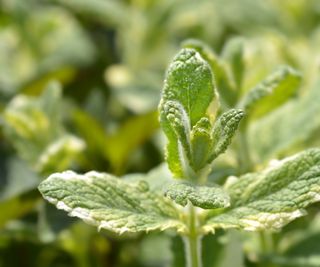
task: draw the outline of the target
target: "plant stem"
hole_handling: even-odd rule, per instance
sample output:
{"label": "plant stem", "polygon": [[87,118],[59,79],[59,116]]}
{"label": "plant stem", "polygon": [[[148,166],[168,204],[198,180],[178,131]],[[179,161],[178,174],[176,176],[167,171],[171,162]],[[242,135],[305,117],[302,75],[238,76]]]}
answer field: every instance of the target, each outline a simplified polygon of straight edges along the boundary
{"label": "plant stem", "polygon": [[189,220],[188,224],[189,228],[189,232],[187,236],[184,237],[185,249],[187,261],[187,267],[202,267],[201,252],[201,235],[200,237],[197,231],[197,217],[195,207],[190,204],[189,205]]}

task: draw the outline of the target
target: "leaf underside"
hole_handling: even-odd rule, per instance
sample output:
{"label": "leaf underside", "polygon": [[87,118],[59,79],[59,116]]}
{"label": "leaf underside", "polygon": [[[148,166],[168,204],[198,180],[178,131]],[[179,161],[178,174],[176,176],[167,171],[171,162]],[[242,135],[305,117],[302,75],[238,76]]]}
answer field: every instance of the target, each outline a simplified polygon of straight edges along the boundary
{"label": "leaf underside", "polygon": [[250,231],[257,231],[266,229],[277,230],[296,218],[305,215],[305,208],[309,205],[320,200],[320,149],[311,149],[278,162],[263,171],[255,173],[251,173],[241,176],[238,180],[234,177],[231,179],[236,179],[226,190],[229,194],[231,198],[231,207],[222,214],[218,215],[208,214],[206,220],[206,224],[201,228],[205,232],[214,231],[215,228],[238,228]]}
{"label": "leaf underside", "polygon": [[40,184],[39,189],[45,199],[57,206],[57,208],[67,211],[70,216],[74,216],[79,218],[90,224],[97,226],[99,230],[106,229],[121,234],[127,232],[135,232],[157,230],[164,230],[170,228],[174,228],[180,232],[186,231],[186,227],[179,219],[179,213],[172,203],[162,196],[150,191],[147,183],[143,180],[133,183],[123,181],[113,176],[103,173],[91,172],[81,175],[75,173],[71,171],[53,174]]}

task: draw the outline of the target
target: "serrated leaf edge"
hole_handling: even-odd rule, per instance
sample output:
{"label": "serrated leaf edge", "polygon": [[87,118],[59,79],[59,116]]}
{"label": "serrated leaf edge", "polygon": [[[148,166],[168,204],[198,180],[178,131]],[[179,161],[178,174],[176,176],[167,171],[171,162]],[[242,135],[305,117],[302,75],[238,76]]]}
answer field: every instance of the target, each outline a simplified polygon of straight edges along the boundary
{"label": "serrated leaf edge", "polygon": [[[62,201],[43,195],[40,191],[44,199],[57,207],[57,209],[66,211],[70,217],[76,217],[82,219],[86,223],[97,227],[100,232],[102,228],[116,233],[120,235],[127,233],[137,233],[137,231],[133,231],[129,228],[125,227],[120,227],[114,228],[111,222],[103,221],[99,222],[91,218],[87,209],[76,207],[78,208],[72,208],[70,207]],[[92,183],[92,178],[89,176],[99,177],[103,177],[104,173],[100,173],[95,171],[91,171],[84,174],[78,174],[72,171],[66,171],[59,173],[55,173],[49,176],[45,181],[49,181],[57,178],[65,180],[82,180],[89,184]],[[187,233],[187,228],[182,222],[173,220],[168,220],[168,223],[160,227],[155,226],[147,229],[144,231],[147,233],[151,231],[158,230],[163,231],[171,228],[175,228],[178,233]]]}

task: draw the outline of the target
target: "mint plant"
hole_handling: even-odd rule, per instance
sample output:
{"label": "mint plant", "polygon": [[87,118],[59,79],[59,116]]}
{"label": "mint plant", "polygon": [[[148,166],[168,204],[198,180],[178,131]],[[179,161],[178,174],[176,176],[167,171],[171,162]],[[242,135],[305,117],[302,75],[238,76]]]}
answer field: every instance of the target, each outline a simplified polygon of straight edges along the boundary
{"label": "mint plant", "polygon": [[[98,227],[120,234],[172,229],[185,239],[185,256],[189,267],[202,267],[201,250],[201,238],[208,233],[214,233],[218,229],[236,229],[248,231],[278,230],[293,220],[306,214],[305,208],[311,204],[320,200],[320,149],[310,149],[279,161],[274,161],[265,169],[256,171],[246,162],[247,158],[242,158],[250,172],[237,176],[230,176],[222,186],[208,181],[208,176],[214,169],[213,163],[228,147],[239,128],[239,135],[245,136],[247,124],[253,117],[258,117],[280,105],[295,92],[300,80],[300,75],[290,68],[285,67],[276,72],[252,90],[241,94],[241,64],[239,53],[236,46],[229,49],[233,70],[238,73],[230,81],[227,73],[214,56],[198,43],[189,43],[176,55],[167,72],[162,96],[159,107],[160,123],[167,138],[166,154],[165,158],[173,177],[172,181],[163,188],[153,186],[151,181],[142,177],[134,179],[119,178],[109,174],[92,171],[85,174],[78,174],[72,171],[52,174],[39,185],[39,189],[45,199],[68,213]],[[231,103],[228,99],[234,99]]]}

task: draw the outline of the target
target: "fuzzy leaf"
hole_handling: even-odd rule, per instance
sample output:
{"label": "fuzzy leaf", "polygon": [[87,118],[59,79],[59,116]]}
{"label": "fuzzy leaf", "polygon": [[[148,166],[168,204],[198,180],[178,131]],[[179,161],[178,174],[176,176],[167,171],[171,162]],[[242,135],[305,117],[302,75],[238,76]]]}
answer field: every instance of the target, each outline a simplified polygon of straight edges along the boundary
{"label": "fuzzy leaf", "polygon": [[228,73],[226,64],[218,58],[218,57],[211,49],[211,48],[204,43],[198,40],[191,39],[186,41],[182,45],[183,47],[195,49],[210,65],[214,75],[215,84],[219,93],[222,97],[222,101],[227,107],[236,105],[237,96],[236,98],[237,93],[234,80],[230,77],[230,73]]}
{"label": "fuzzy leaf", "polygon": [[[184,179],[185,175],[184,167],[185,161],[185,154],[190,160],[190,147],[189,142],[190,128],[200,119],[205,115],[208,108],[214,97],[214,89],[212,81],[212,75],[210,67],[195,50],[189,49],[182,49],[174,59],[169,68],[166,78],[161,101],[159,106],[160,114],[160,123],[164,132],[169,140],[166,149],[166,160],[170,169],[175,177]],[[184,153],[180,146],[184,147]]]}
{"label": "fuzzy leaf", "polygon": [[190,129],[188,117],[182,105],[175,101],[167,101],[164,105],[163,112],[166,116],[166,120],[168,121],[176,136],[176,138],[181,144],[189,160],[191,156],[189,135]]}
{"label": "fuzzy leaf", "polygon": [[186,206],[189,201],[195,206],[205,209],[211,209],[224,208],[230,205],[229,198],[228,194],[223,191],[220,187],[214,186],[208,187],[210,186],[198,186],[188,183],[173,183],[169,185],[165,193],[167,197],[173,200],[178,204],[182,206]]}
{"label": "fuzzy leaf", "polygon": [[212,150],[212,136],[211,138],[212,127],[210,122],[208,118],[205,117],[198,121],[198,122],[193,128],[191,134],[192,156],[192,161],[193,169],[196,171],[202,169],[206,164],[209,156]]}
{"label": "fuzzy leaf", "polygon": [[243,111],[239,109],[232,109],[222,114],[215,123],[212,136],[213,136],[214,147],[213,152],[209,160],[209,162],[213,161],[216,157],[222,153],[224,153],[227,148],[230,144],[233,137],[237,129],[240,122],[244,115]]}
{"label": "fuzzy leaf", "polygon": [[283,155],[295,151],[303,149],[308,142],[312,142],[312,138],[319,141],[320,121],[320,108],[319,102],[320,96],[320,82],[317,82],[310,91],[299,98],[295,99],[259,120],[255,121],[248,130],[249,136],[248,140],[253,156],[257,162],[264,162],[271,158],[282,154]]}
{"label": "fuzzy leaf", "polygon": [[162,111],[166,102],[171,100],[180,103],[186,111],[190,120],[190,125],[192,126],[205,115],[210,103],[212,102],[215,96],[214,90],[212,73],[209,64],[200,56],[200,54],[193,49],[182,49],[176,56],[170,66],[167,73],[164,86],[162,98],[160,105],[160,111]]}
{"label": "fuzzy leaf", "polygon": [[250,117],[260,117],[281,105],[294,95],[298,88],[300,84],[301,80],[301,75],[295,70],[287,66],[283,66],[277,70],[269,76],[267,78],[246,94],[239,104],[241,108],[242,108],[247,112]]}
{"label": "fuzzy leaf", "polygon": [[94,172],[90,172],[83,175],[77,174],[71,171],[53,174],[39,185],[39,189],[45,199],[54,204],[60,209],[67,211],[70,216],[74,216],[80,218],[86,222],[96,226],[100,229],[106,229],[117,233],[147,231],[156,230],[164,230],[168,228],[174,228],[178,231],[183,232],[186,230],[186,226],[179,220],[179,212],[172,204],[163,197],[149,190],[148,183],[142,180],[135,183],[126,182],[108,174]]}
{"label": "fuzzy leaf", "polygon": [[223,213],[218,215],[208,214],[206,223],[202,228],[204,232],[214,231],[215,228],[240,228],[250,231],[257,231],[266,229],[277,230],[296,218],[305,215],[305,208],[309,205],[320,200],[320,149],[310,149],[278,162],[266,169],[260,172],[247,174],[239,178],[234,181],[229,183],[227,190],[231,198],[231,207]]}

